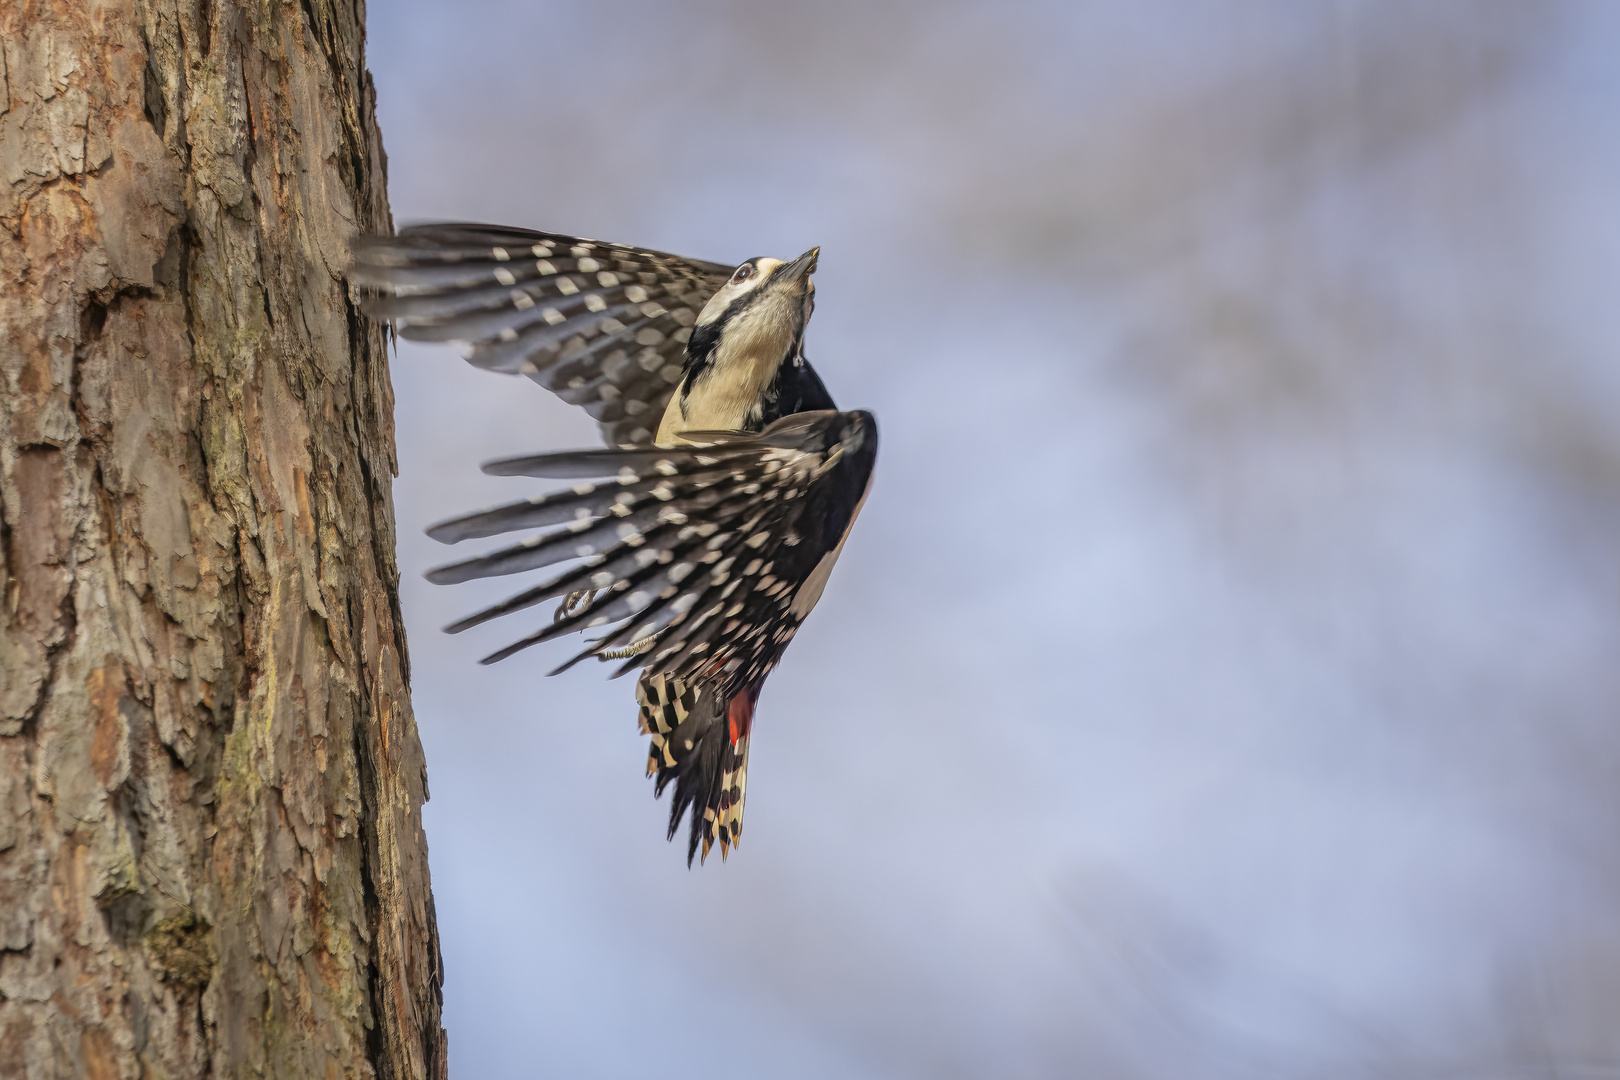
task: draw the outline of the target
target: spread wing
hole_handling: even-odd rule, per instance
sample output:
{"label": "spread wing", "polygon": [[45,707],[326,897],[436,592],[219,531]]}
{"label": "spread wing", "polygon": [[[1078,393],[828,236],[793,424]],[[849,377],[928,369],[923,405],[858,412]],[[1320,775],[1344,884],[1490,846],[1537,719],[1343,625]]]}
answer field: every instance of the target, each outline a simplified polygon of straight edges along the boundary
{"label": "spread wing", "polygon": [[823,411],[786,416],[757,435],[713,435],[710,445],[551,454],[493,462],[484,467],[490,474],[608,479],[443,522],[428,533],[445,542],[560,525],[491,553],[428,572],[437,584],[508,574],[572,560],[580,565],[447,628],[452,633],[578,590],[596,590],[589,602],[485,659],[486,664],[577,629],[608,628],[558,672],[589,656],[627,660],[616,675],[637,668],[690,683],[715,680],[732,689],[765,677],[816,600],[863,498],[877,448],[876,425],[870,413]]}
{"label": "spread wing", "polygon": [[650,445],[670,396],[680,380],[689,331],[704,303],[731,275],[733,267],[577,237],[481,224],[433,224],[408,227],[392,237],[366,237],[355,242],[349,277],[356,284],[379,293],[362,301],[366,313],[380,320],[392,320],[400,336],[411,340],[460,342],[470,363],[495,371],[525,374],[599,420],[608,445]]}

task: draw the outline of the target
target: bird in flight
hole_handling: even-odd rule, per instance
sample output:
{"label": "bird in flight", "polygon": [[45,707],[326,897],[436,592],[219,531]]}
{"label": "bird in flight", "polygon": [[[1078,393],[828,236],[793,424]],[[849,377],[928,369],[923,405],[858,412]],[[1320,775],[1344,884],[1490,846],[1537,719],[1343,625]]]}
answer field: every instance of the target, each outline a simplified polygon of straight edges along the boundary
{"label": "bird in flight", "polygon": [[469,363],[489,370],[526,375],[597,419],[608,448],[517,457],[484,464],[486,474],[574,479],[573,487],[447,520],[427,530],[444,543],[535,530],[512,545],[428,572],[430,581],[453,583],[572,562],[563,572],[446,628],[454,633],[559,597],[552,621],[483,660],[492,663],[535,644],[585,629],[599,634],[553,675],[588,657],[621,661],[614,677],[638,669],[639,726],[651,737],[648,766],[658,796],[673,782],[669,839],[690,809],[688,864],[718,841],[723,859],[740,840],[750,738],[760,689],[821,594],[869,489],[877,445],[876,421],[868,411],[839,411],[804,354],[804,333],[812,312],[818,247],[790,261],[761,257],[731,266],[577,237],[480,224],[430,224],[356,241],[349,277],[366,292],[362,308],[409,340],[459,342]]}

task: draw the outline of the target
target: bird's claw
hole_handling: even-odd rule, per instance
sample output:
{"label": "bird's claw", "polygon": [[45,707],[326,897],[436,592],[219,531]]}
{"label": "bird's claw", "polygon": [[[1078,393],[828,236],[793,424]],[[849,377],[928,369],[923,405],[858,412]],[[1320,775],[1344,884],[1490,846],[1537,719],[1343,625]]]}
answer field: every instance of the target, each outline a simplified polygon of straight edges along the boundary
{"label": "bird's claw", "polygon": [[598,658],[605,661],[611,659],[624,659],[648,650],[656,641],[659,635],[655,633],[642,638],[626,646],[602,651],[597,654]]}
{"label": "bird's claw", "polygon": [[592,589],[571,591],[558,606],[554,614],[554,622],[560,621],[564,618],[577,613],[589,604],[598,590]]}

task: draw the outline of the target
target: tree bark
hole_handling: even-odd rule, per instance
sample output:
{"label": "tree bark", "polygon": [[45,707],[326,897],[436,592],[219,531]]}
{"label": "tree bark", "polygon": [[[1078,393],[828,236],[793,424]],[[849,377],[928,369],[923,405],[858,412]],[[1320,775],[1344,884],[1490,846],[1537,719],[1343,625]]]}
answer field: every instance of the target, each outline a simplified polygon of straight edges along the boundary
{"label": "tree bark", "polygon": [[6,0],[0,3],[0,710],[0,1078],[221,1076],[439,1078],[446,1074],[438,950],[420,810],[428,789],[412,712],[394,558],[392,399],[382,334],[355,312],[341,274],[350,236],[391,227],[360,1]]}

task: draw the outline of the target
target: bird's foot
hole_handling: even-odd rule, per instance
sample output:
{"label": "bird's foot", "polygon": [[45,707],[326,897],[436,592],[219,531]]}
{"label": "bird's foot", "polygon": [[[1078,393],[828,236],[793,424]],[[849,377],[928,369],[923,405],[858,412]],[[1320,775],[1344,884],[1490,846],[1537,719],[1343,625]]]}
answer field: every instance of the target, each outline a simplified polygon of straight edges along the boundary
{"label": "bird's foot", "polygon": [[598,591],[594,589],[586,589],[569,592],[558,606],[554,614],[554,622],[577,613],[590,603]]}
{"label": "bird's foot", "polygon": [[658,634],[652,634],[622,647],[603,651],[596,654],[600,660],[621,659],[636,655],[649,649],[657,639]]}

